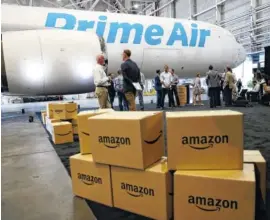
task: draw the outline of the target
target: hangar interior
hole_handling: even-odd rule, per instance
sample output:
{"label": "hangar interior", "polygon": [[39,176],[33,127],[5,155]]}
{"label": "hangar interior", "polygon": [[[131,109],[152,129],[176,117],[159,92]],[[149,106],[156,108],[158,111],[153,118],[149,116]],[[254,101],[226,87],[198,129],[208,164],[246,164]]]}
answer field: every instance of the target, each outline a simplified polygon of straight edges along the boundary
{"label": "hangar interior", "polygon": [[[51,132],[43,121],[43,113],[47,113],[47,103],[43,103],[9,104],[2,93],[1,120],[1,144],[2,152],[1,156],[2,162],[1,166],[2,178],[2,218],[7,220],[26,219],[57,219],[82,220],[86,219],[109,220],[134,219],[142,220],[153,219],[142,214],[147,212],[148,206],[142,202],[141,213],[139,208],[125,210],[123,200],[119,200],[119,206],[115,208],[108,202],[97,202],[74,195],[72,188],[71,174],[69,157],[79,153],[81,149],[78,135],[74,136],[74,142],[59,145],[54,143]],[[246,87],[250,82],[254,71],[265,67],[265,47],[270,46],[270,0],[2,0],[1,4],[82,10],[90,12],[95,11],[132,14],[140,16],[146,15],[208,22],[222,27],[233,33],[237,41],[245,48],[247,55],[246,61],[234,69],[237,78],[241,78]],[[258,201],[258,195],[249,197],[248,191],[251,189],[246,187],[240,200],[248,194],[245,205],[246,210],[254,210],[243,214],[246,218],[239,218],[228,215],[203,218],[197,215],[195,219],[236,219],[255,220],[255,211],[258,220],[266,220],[270,215],[270,114],[269,107],[262,106],[257,103],[252,103],[253,107],[247,108],[237,107],[220,109],[237,111],[244,115],[242,132],[244,140],[243,149],[248,150],[259,151],[264,159],[259,156],[258,163],[256,169],[260,169],[261,183],[265,189],[266,197],[263,207],[255,209],[253,202]],[[80,111],[96,109],[98,105],[97,99],[87,99],[94,94],[67,95],[64,100],[77,102]],[[172,111],[210,111],[208,101],[204,101],[204,106],[196,106],[188,105]],[[145,110],[156,111],[155,96],[145,96]],[[145,187],[139,197],[151,197],[151,189]],[[228,182],[228,188],[235,188],[235,194],[242,190],[241,185],[234,185]],[[207,124],[203,120],[192,124],[193,128],[201,126],[207,128]],[[78,179],[84,181],[95,177],[78,173]],[[226,122],[233,133],[236,122],[230,119]],[[153,88],[152,79],[149,79],[146,89],[150,92]],[[151,207],[149,213],[159,213],[159,207]],[[104,198],[108,195],[100,190],[97,198]],[[222,208],[229,209],[228,200],[224,199]],[[230,207],[235,207],[235,199],[231,198]],[[97,177],[95,184],[100,184],[101,180]],[[205,187],[211,185],[211,182],[204,182]],[[146,183],[149,176],[142,176]],[[117,129],[125,131],[119,124]],[[239,178],[239,182],[245,182],[246,180]],[[167,144],[164,155],[167,155]],[[154,195],[150,203],[155,201]],[[256,188],[260,187],[256,181]],[[186,121],[185,126],[190,127]],[[202,192],[204,188],[198,187]],[[139,105],[139,99],[135,103]],[[196,183],[190,184],[195,187]],[[131,187],[129,184],[124,187]],[[12,99],[9,95],[7,99]],[[214,212],[219,214],[224,212]]]}
{"label": "hangar interior", "polygon": [[58,0],[54,1],[50,0],[3,0],[1,4],[14,4],[27,6],[44,7],[51,7],[71,9],[91,11],[102,11],[116,13],[125,13],[143,15],[197,20],[215,24],[225,28],[232,32],[238,41],[244,46],[247,53],[250,54],[262,53],[264,51],[264,47],[270,44],[269,40],[270,36],[270,4],[269,0],[169,0],[171,1],[163,0],[88,0],[79,1],[71,0]]}

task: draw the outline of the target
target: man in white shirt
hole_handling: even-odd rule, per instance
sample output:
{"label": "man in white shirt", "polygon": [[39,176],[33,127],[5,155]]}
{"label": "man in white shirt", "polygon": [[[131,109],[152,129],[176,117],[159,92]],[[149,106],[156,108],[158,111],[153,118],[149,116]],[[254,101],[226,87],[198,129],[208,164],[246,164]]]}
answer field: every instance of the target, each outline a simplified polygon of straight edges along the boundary
{"label": "man in white shirt", "polygon": [[93,70],[94,82],[94,83],[96,87],[95,93],[98,99],[100,108],[102,109],[105,108],[111,108],[111,106],[108,99],[108,87],[110,84],[111,78],[106,76],[106,72],[105,74],[103,67],[104,63],[104,56],[101,54],[96,57],[97,63]]}
{"label": "man in white shirt", "polygon": [[162,86],[162,95],[161,104],[161,108],[164,109],[164,105],[165,97],[168,93],[169,103],[169,107],[171,107],[173,103],[172,104],[172,99],[170,90],[172,82],[172,77],[170,71],[169,73],[169,69],[168,65],[165,65],[164,68],[164,73],[163,71],[160,75],[160,79]]}

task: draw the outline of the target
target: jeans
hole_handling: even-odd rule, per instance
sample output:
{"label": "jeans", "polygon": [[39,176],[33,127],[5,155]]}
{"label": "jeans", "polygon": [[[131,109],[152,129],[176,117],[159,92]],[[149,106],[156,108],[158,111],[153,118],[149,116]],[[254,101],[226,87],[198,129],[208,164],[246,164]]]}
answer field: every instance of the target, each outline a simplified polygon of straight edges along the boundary
{"label": "jeans", "polygon": [[113,105],[115,97],[115,93],[109,93],[109,101],[110,99],[111,108],[113,108]]}
{"label": "jeans", "polygon": [[209,90],[210,104],[210,108],[215,108],[217,105],[217,88],[215,87],[210,87]]}
{"label": "jeans", "polygon": [[157,105],[156,107],[159,108],[161,107],[162,95],[162,90],[160,89],[161,90],[156,90],[157,103],[156,101]]}
{"label": "jeans", "polygon": [[177,86],[172,86],[171,91],[172,105],[175,106],[174,97],[175,96],[177,106],[180,106],[180,103],[177,90]]}
{"label": "jeans", "polygon": [[168,93],[169,103],[169,107],[171,107],[173,103],[172,104],[172,99],[171,94],[172,94],[169,88],[162,88],[162,94],[161,107],[164,108],[165,97]]}
{"label": "jeans", "polygon": [[220,95],[221,91],[221,87],[217,87],[216,90],[216,102],[217,100],[216,104],[217,106],[221,106],[221,99]]}
{"label": "jeans", "polygon": [[143,90],[140,91],[139,89],[137,92],[139,100],[139,102],[141,110],[145,109],[144,108],[143,94]]}
{"label": "jeans", "polygon": [[127,111],[129,110],[128,106],[128,102],[127,101],[124,93],[122,92],[117,92],[118,97],[119,107],[120,111]]}
{"label": "jeans", "polygon": [[224,89],[225,103],[225,105],[232,105],[232,89],[229,88],[229,86],[226,86]]}

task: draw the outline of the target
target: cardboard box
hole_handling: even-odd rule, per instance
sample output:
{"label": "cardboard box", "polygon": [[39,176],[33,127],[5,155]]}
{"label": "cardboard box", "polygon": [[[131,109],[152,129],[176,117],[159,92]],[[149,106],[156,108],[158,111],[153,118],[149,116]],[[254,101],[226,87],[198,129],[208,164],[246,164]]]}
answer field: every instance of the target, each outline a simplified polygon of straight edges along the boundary
{"label": "cardboard box", "polygon": [[92,152],[95,162],[111,165],[120,166],[130,168],[141,169],[143,170],[159,160],[163,156],[164,150],[163,123],[163,112],[152,112],[113,112],[112,113],[99,115],[89,118],[89,130],[91,137],[90,141]]}
{"label": "cardboard box", "polygon": [[89,154],[93,151],[91,151],[90,140],[90,135],[88,118],[96,115],[103,114],[108,112],[112,112],[115,110],[111,109],[97,109],[99,110],[83,111],[81,112],[77,115],[78,131],[80,146],[80,153],[83,154]]}
{"label": "cardboard box", "polygon": [[56,102],[54,103],[48,103],[47,106],[47,115],[49,119],[55,118],[53,116],[55,105],[59,104]]}
{"label": "cardboard box", "polygon": [[111,178],[110,171],[110,167],[107,165],[97,164],[93,162],[92,154],[84,155],[78,154],[70,157],[70,167],[72,179],[72,183],[73,193],[78,196],[87,199],[113,207],[112,197]]}
{"label": "cardboard box", "polygon": [[72,119],[72,122],[73,134],[78,134],[78,122],[77,121],[79,120],[75,119]]}
{"label": "cardboard box", "polygon": [[53,117],[56,119],[65,120],[72,119],[76,119],[77,117],[77,110],[78,108],[77,103],[58,103],[60,104],[56,104],[54,107]]}
{"label": "cardboard box", "polygon": [[254,166],[257,166],[259,172],[259,176],[260,180],[259,181],[260,187],[262,194],[262,198],[263,196],[264,203],[266,203],[266,177],[267,167],[266,162],[259,150],[244,150],[244,163],[252,163],[256,165]]}
{"label": "cardboard box", "polygon": [[46,124],[46,119],[47,113],[45,112],[41,112],[42,123],[45,124]]}
{"label": "cardboard box", "polygon": [[[160,220],[170,219],[172,216],[172,177],[171,173],[167,170],[167,164],[163,164],[163,162],[159,161],[144,171],[140,170],[126,168],[116,167],[112,166],[111,168],[113,191],[114,206],[118,208],[155,219],[162,219]],[[166,167],[164,170],[164,165]]]}
{"label": "cardboard box", "polygon": [[220,220],[254,220],[255,216],[255,180],[254,165],[250,164],[245,164],[243,170],[201,171],[176,171],[174,174],[174,220],[207,220],[211,219]]}
{"label": "cardboard box", "polygon": [[53,134],[52,135],[53,142],[56,144],[70,143],[73,142],[73,137],[72,124],[69,122],[54,122],[56,123],[52,123]]}
{"label": "cardboard box", "polygon": [[46,118],[46,128],[48,132],[52,135],[53,135],[53,129],[52,124],[57,122],[61,122],[61,120],[57,119],[50,119],[47,115]]}
{"label": "cardboard box", "polygon": [[232,169],[239,170],[243,170],[243,114],[239,112],[229,110],[211,111],[206,111],[171,112],[166,113],[167,123],[168,167],[172,170],[200,170],[204,169],[217,170],[227,170]]}

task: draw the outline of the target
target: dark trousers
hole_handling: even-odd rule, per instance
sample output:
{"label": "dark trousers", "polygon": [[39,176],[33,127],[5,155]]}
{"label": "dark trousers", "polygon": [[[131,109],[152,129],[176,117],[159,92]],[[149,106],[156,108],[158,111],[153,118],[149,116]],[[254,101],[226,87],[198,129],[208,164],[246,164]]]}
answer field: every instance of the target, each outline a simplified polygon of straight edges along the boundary
{"label": "dark trousers", "polygon": [[171,93],[172,101],[172,105],[175,106],[174,98],[175,96],[177,106],[180,106],[180,103],[177,90],[177,86],[172,86],[171,91],[170,89]]}
{"label": "dark trousers", "polygon": [[229,88],[229,86],[226,86],[224,89],[225,103],[225,105],[232,105],[232,89]]}
{"label": "dark trousers", "polygon": [[218,104],[217,95],[218,90],[217,87],[210,87],[209,90],[210,106],[210,108],[215,108],[217,105]]}
{"label": "dark trousers", "polygon": [[161,107],[162,97],[162,90],[156,90],[157,104],[157,106],[155,107],[160,108]]}
{"label": "dark trousers", "polygon": [[128,103],[125,96],[123,92],[117,92],[118,97],[119,107],[120,111],[124,111],[122,110],[128,111],[129,107],[128,109]]}
{"label": "dark trousers", "polygon": [[216,104],[217,106],[221,106],[221,99],[220,95],[221,91],[221,87],[217,87],[216,90]]}
{"label": "dark trousers", "polygon": [[161,107],[164,108],[165,97],[168,93],[169,103],[169,107],[173,106],[172,105],[172,97],[171,96],[172,92],[171,94],[170,89],[166,88],[162,88],[162,94]]}

